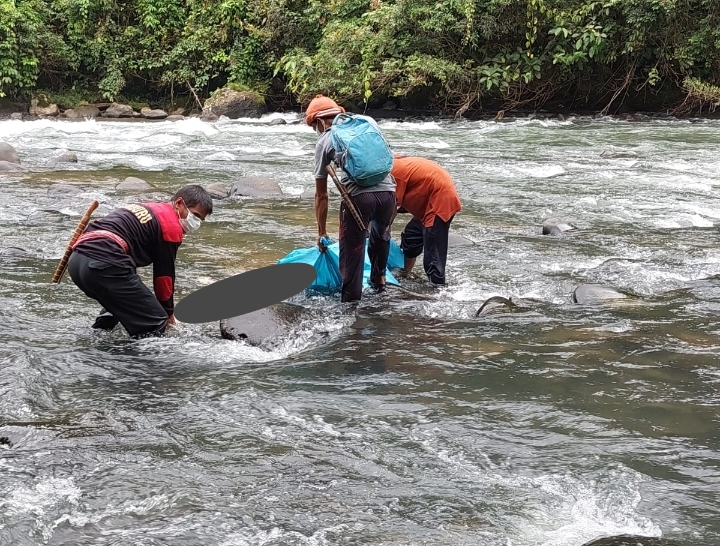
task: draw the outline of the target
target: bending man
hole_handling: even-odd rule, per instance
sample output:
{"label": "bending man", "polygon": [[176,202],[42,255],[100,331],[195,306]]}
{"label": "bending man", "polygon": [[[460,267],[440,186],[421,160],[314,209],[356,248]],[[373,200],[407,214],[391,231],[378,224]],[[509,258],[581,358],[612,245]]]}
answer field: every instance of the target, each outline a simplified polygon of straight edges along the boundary
{"label": "bending man", "polygon": [[407,225],[401,235],[401,247],[405,260],[403,274],[410,274],[419,255],[424,254],[423,261],[424,269],[431,283],[438,285],[446,285],[445,270],[447,257],[449,228],[454,217],[462,208],[459,197],[450,174],[437,163],[420,157],[408,157],[395,154],[392,173],[397,185],[396,189],[398,212],[409,212],[413,217]]}
{"label": "bending man", "polygon": [[[202,186],[191,185],[181,188],[169,202],[134,204],[118,208],[106,216],[91,223],[75,244],[68,263],[68,272],[74,283],[89,297],[99,302],[103,308],[92,327],[111,330],[120,322],[132,338],[164,335],[167,324],[174,324],[174,291],[176,254],[185,234],[195,231],[213,210],[212,198]],[[141,280],[135,269],[153,264],[153,276],[154,294]]]}

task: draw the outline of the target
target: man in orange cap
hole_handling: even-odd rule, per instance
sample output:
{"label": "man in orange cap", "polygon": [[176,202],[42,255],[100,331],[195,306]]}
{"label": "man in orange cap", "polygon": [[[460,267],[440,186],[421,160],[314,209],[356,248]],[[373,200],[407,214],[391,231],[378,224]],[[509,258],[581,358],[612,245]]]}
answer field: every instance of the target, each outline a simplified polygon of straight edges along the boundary
{"label": "man in orange cap", "polygon": [[[369,229],[368,254],[371,262],[370,285],[380,291],[385,288],[385,276],[390,246],[390,228],[396,209],[395,182],[391,174],[375,186],[363,187],[355,183],[338,167],[339,182],[346,187],[359,214]],[[319,94],[308,104],[305,121],[320,135],[315,147],[315,211],[318,228],[318,248],[324,252],[326,248],[321,241],[323,237],[327,237],[326,225],[328,209],[327,174],[326,168],[335,158],[335,150],[332,144],[330,129],[336,116],[346,111],[333,100]],[[339,235],[339,257],[342,282],[341,302],[359,301],[362,295],[366,233],[358,226],[346,204],[342,202],[340,208]],[[379,128],[373,119],[365,116],[355,116],[365,118],[380,132]]]}
{"label": "man in orange cap", "polygon": [[403,273],[409,274],[420,254],[424,254],[423,265],[429,280],[435,285],[446,285],[445,273],[448,245],[448,237],[450,225],[454,217],[462,208],[459,197],[450,174],[437,163],[421,157],[407,157],[395,153],[392,172],[397,184],[396,191],[398,212],[409,212],[413,217],[407,225],[401,235],[401,247],[405,260]]}

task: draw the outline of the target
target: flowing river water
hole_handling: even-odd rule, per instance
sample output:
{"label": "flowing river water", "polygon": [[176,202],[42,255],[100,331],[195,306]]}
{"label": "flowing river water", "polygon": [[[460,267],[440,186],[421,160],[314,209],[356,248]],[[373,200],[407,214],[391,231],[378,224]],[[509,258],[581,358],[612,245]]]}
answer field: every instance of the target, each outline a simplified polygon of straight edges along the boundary
{"label": "flowing river water", "polygon": [[[296,335],[258,348],[220,338],[218,324],[177,324],[164,339],[131,341],[120,327],[109,333],[89,328],[99,308],[66,278],[59,286],[48,282],[76,225],[92,198],[101,203],[95,217],[135,200],[166,199],[184,183],[232,183],[240,177],[261,175],[280,182],[282,199],[235,198],[215,201],[215,212],[179,249],[176,301],[203,286],[241,272],[272,264],[294,249],[313,246],[316,237],[312,200],[298,197],[312,188],[314,133],[303,124],[269,125],[274,114],[260,120],[151,122],[0,121],[0,140],[13,144],[28,172],[1,175],[0,248],[22,247],[28,255],[0,257],[0,438],[0,541],[1,545],[394,545],[577,546],[604,535],[634,534],[675,539],[692,546],[720,544],[720,239],[720,122],[697,120],[619,121],[608,119],[380,122],[394,151],[436,159],[454,175],[464,207],[450,230],[475,243],[450,250],[447,286],[432,300],[370,294],[354,312],[336,298],[300,295],[292,300],[312,310],[314,318],[298,325]],[[626,301],[596,305],[572,304],[571,290],[584,283],[598,283],[631,295]],[[480,303],[497,294],[527,304],[521,312],[474,317]],[[554,218],[580,228],[564,237],[541,236],[542,224]],[[141,176],[154,190],[129,194],[114,187],[127,176]],[[329,230],[336,238],[339,197],[330,196]],[[78,164],[53,164],[51,159],[66,151],[77,153]],[[69,195],[47,189],[55,183],[77,185],[83,192]],[[404,223],[397,222],[392,233],[397,240]]]}

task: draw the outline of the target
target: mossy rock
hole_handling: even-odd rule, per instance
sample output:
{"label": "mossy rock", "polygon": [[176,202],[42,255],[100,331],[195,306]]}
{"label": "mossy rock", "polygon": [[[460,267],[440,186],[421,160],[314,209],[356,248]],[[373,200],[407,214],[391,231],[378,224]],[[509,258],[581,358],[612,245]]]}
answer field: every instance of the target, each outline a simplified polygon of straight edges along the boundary
{"label": "mossy rock", "polygon": [[217,116],[225,116],[231,119],[246,118],[260,118],[267,110],[263,96],[253,91],[236,91],[228,87],[224,87],[215,92],[206,100],[203,110],[204,114],[214,114]]}

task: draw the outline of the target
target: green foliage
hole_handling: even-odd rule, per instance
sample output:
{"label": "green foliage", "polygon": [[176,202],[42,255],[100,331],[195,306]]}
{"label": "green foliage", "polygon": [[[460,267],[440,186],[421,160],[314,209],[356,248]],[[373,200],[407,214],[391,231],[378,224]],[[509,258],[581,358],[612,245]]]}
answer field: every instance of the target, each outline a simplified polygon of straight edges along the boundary
{"label": "green foliage", "polygon": [[108,101],[125,96],[164,96],[184,93],[197,100],[226,85],[267,94],[279,84],[300,103],[321,92],[339,99],[366,102],[423,96],[433,105],[460,113],[494,99],[510,108],[529,103],[537,106],[563,92],[592,95],[603,107],[628,90],[651,92],[672,88],[682,97],[696,97],[686,105],[714,104],[708,90],[720,84],[720,2],[714,0],[404,0],[0,0],[0,95],[21,93],[38,87],[59,90],[85,89]]}

